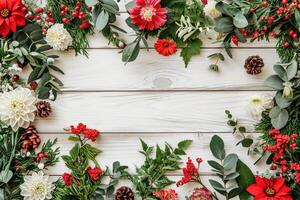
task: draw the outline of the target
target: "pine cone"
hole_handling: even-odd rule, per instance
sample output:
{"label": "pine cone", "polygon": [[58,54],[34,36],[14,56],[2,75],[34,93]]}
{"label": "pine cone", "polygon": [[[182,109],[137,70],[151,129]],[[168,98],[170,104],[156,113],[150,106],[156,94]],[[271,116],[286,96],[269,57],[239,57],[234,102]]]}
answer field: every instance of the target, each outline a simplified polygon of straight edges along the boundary
{"label": "pine cone", "polygon": [[26,152],[30,151],[31,150],[36,149],[38,148],[41,141],[38,135],[38,133],[35,127],[33,126],[29,126],[21,136],[22,145],[21,148]]}
{"label": "pine cone", "polygon": [[257,56],[251,56],[246,59],[244,67],[246,69],[247,73],[252,75],[256,75],[262,72],[262,67],[264,67],[264,63],[262,58],[260,56],[256,55]]}
{"label": "pine cone", "polygon": [[116,191],[115,200],[134,200],[134,195],[133,191],[128,187],[125,186],[121,187]]}
{"label": "pine cone", "polygon": [[42,118],[46,118],[50,116],[48,115],[50,115],[52,111],[50,103],[46,101],[38,101],[36,104],[37,111],[36,112],[37,116],[41,117]]}

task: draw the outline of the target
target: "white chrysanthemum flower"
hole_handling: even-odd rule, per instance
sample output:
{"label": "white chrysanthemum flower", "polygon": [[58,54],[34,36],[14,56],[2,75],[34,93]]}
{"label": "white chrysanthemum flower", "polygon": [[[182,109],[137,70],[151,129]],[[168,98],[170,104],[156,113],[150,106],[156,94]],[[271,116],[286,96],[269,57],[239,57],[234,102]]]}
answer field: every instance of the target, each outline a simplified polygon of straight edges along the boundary
{"label": "white chrysanthemum flower", "polygon": [[63,24],[54,24],[54,25],[50,27],[47,31],[46,38],[45,38],[48,44],[54,48],[56,50],[61,50],[61,51],[65,50],[71,45],[73,40],[71,36],[67,30],[65,29]]}
{"label": "white chrysanthemum flower", "polygon": [[249,104],[249,112],[253,118],[254,119],[258,121],[261,120],[262,116],[262,114],[265,110],[270,109],[274,106],[273,97],[270,95],[255,95],[250,99]]}
{"label": "white chrysanthemum flower", "polygon": [[24,200],[42,200],[49,199],[53,198],[51,193],[54,189],[55,187],[53,183],[49,180],[49,176],[45,176],[43,172],[41,171],[37,173],[34,173],[30,176],[25,176],[24,179],[24,183],[20,186],[21,190],[21,194],[24,198]]}
{"label": "white chrysanthemum flower", "polygon": [[5,123],[11,126],[11,127],[14,131],[18,131],[16,130],[21,127],[26,128],[30,125],[30,122],[33,122],[35,118],[35,114],[36,108],[35,106],[36,98],[32,92],[32,91],[26,88],[17,88],[13,90],[8,92],[2,93],[0,96],[0,119]]}
{"label": "white chrysanthemum flower", "polygon": [[218,10],[217,10],[215,6],[216,6],[217,2],[213,0],[210,0],[206,6],[205,4],[204,11],[205,15],[208,16],[212,18],[219,18],[217,17],[221,16],[221,12]]}

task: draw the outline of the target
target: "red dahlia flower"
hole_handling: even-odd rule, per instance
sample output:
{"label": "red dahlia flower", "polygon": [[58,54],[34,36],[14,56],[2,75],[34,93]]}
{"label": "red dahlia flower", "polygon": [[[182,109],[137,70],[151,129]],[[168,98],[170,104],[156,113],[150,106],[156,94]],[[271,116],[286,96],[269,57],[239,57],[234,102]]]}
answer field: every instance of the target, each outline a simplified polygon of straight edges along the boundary
{"label": "red dahlia flower", "polygon": [[104,174],[102,173],[104,172],[100,169],[96,167],[94,168],[88,167],[87,172],[90,178],[94,181],[98,181],[100,179],[100,175]]}
{"label": "red dahlia flower", "polygon": [[174,54],[177,50],[176,44],[173,40],[163,39],[158,39],[155,44],[154,46],[157,52],[162,55],[167,56]]}
{"label": "red dahlia flower", "polygon": [[134,2],[137,6],[129,10],[132,23],[138,26],[140,30],[152,30],[157,29],[161,27],[166,23],[167,19],[167,9],[163,8],[161,8],[160,0],[134,0]]}
{"label": "red dahlia flower", "polygon": [[251,185],[247,188],[247,190],[250,194],[254,196],[254,200],[293,200],[292,196],[290,194],[291,188],[285,185],[285,179],[283,178],[278,178],[270,179],[263,177],[257,176],[255,177],[256,183]]}
{"label": "red dahlia flower", "polygon": [[23,5],[22,0],[0,0],[0,36],[6,37],[12,32],[16,32],[18,26],[24,26],[26,25],[26,21],[25,16],[27,12],[27,8]]}

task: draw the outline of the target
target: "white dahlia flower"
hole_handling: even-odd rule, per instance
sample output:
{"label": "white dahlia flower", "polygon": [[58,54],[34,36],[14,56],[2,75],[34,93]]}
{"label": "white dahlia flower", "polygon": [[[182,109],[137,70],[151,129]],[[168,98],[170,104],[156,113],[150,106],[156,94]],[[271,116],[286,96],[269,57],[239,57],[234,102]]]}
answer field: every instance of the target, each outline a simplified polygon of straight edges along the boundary
{"label": "white dahlia flower", "polygon": [[215,6],[216,6],[217,2],[213,0],[209,0],[208,4],[205,5],[204,10],[205,15],[210,17],[213,18],[219,18],[217,17],[221,16],[221,12],[218,10],[217,10]]}
{"label": "white dahlia flower", "polygon": [[32,91],[26,88],[21,88],[21,87],[15,89],[11,91],[0,94],[0,120],[9,125],[15,131],[17,131],[19,127],[27,128],[30,124],[30,123],[34,121],[36,108],[35,106],[36,98],[32,92]]}
{"label": "white dahlia flower", "polygon": [[30,177],[30,175],[24,177],[24,183],[20,186],[21,190],[21,194],[24,198],[24,200],[41,200],[52,199],[52,195],[51,193],[54,189],[55,187],[53,183],[49,180],[49,176],[45,176],[43,172],[41,171],[37,173],[33,173]]}
{"label": "white dahlia flower", "polygon": [[252,118],[258,121],[261,120],[262,116],[262,114],[265,110],[270,109],[274,106],[273,98],[271,95],[267,95],[266,94],[262,95],[255,95],[252,97],[251,98],[249,102],[249,110],[248,108],[250,115],[251,113]]}
{"label": "white dahlia flower", "polygon": [[55,50],[59,50],[61,51],[65,50],[71,45],[73,40],[71,36],[67,30],[65,29],[63,24],[54,24],[54,25],[50,27],[47,31],[46,38],[45,38],[48,44],[54,48]]}

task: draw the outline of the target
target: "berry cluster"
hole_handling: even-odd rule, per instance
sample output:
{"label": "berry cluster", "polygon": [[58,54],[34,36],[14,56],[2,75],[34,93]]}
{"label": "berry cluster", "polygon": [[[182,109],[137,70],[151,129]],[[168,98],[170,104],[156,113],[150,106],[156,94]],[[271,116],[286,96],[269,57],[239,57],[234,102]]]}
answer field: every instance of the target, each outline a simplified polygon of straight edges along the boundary
{"label": "berry cluster", "polygon": [[47,8],[38,8],[32,12],[28,12],[27,17],[27,19],[31,21],[36,22],[42,26],[42,32],[45,36],[46,35],[48,28],[56,22],[55,18],[53,18],[52,13],[51,11],[46,9]]}
{"label": "berry cluster", "polygon": [[200,164],[202,163],[202,159],[201,158],[197,158],[196,161],[198,163],[198,167],[196,169],[196,167],[190,158],[188,158],[188,161],[186,163],[186,167],[182,169],[183,173],[183,176],[181,180],[179,180],[176,184],[178,188],[180,186],[186,184],[192,181],[194,181],[198,182],[199,176],[200,176],[198,171],[199,169]]}
{"label": "berry cluster", "polygon": [[86,18],[90,15],[86,12],[90,12],[92,9],[92,7],[88,6],[87,5],[86,10],[82,5],[82,3],[78,1],[75,8],[70,8],[63,4],[60,5],[60,13],[62,17],[62,22],[65,24],[69,24],[74,20],[78,19],[80,22],[79,28],[82,29],[88,29],[90,26],[91,25],[88,19]]}
{"label": "berry cluster", "polygon": [[[72,133],[78,136],[82,143],[84,143],[88,140],[95,142],[97,138],[100,134],[99,130],[87,128],[86,124],[80,123],[76,126],[78,127],[74,127],[73,125],[69,128],[71,128],[71,133]],[[81,133],[83,136],[82,138],[80,135]]]}
{"label": "berry cluster", "polygon": [[295,180],[297,176],[298,178],[294,181],[299,182],[300,182],[300,164],[294,163],[293,158],[289,155],[292,155],[295,151],[297,148],[297,141],[295,141],[299,138],[299,134],[294,133],[290,135],[283,134],[277,129],[273,129],[268,132],[268,135],[273,139],[274,143],[271,145],[265,145],[263,150],[273,153],[273,161],[272,159],[273,165],[271,166],[271,170],[274,170],[279,169],[279,173],[283,175],[284,176],[289,176],[290,172],[293,171],[295,172]]}

